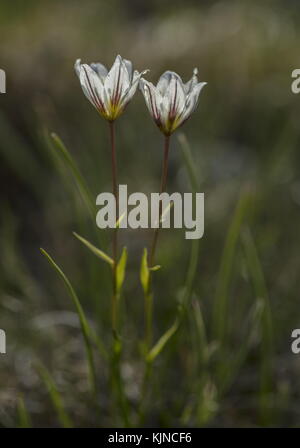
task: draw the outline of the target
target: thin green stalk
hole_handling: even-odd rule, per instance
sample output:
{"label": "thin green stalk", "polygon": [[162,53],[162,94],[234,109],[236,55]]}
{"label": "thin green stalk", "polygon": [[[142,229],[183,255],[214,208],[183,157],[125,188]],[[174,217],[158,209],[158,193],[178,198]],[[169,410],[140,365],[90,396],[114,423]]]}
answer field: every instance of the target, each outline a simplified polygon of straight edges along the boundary
{"label": "thin green stalk", "polygon": [[145,421],[145,415],[148,389],[148,385],[151,377],[153,366],[153,361],[151,360],[146,361],[146,362],[141,391],[140,404],[138,412],[138,422],[137,426],[142,427]]}
{"label": "thin green stalk", "polygon": [[153,295],[152,291],[149,290],[145,295],[144,300],[145,298],[145,329],[146,327],[145,345],[148,352],[150,350],[153,338],[153,331],[152,329],[153,325],[152,320],[153,322]]}
{"label": "thin green stalk", "polygon": [[[144,297],[145,301],[145,345],[148,351],[150,348],[152,343],[153,323],[153,295],[152,288],[153,290],[152,279],[152,272],[150,269],[149,273],[148,283]],[[168,163],[170,144],[170,136],[165,136],[164,141],[164,153],[161,178],[160,193],[161,194],[166,191],[168,168]],[[154,231],[154,233],[150,253],[149,265],[151,269],[154,266],[155,256],[159,232],[162,215],[162,204],[160,201],[159,208],[159,212],[158,227]]]}
{"label": "thin green stalk", "polygon": [[123,422],[125,427],[129,427],[131,426],[127,399],[124,390],[123,383],[121,375],[120,366],[122,349],[122,345],[120,340],[116,337],[113,343],[113,349],[111,361],[111,369],[112,373],[111,377],[112,383],[112,387],[115,394],[116,399],[117,409],[120,410]]}
{"label": "thin green stalk", "polygon": [[118,407],[120,410],[125,427],[129,427],[130,425],[128,406],[121,375],[120,366],[121,361],[122,345],[119,334],[119,303],[124,276],[127,256],[126,248],[123,252],[120,260],[118,264],[118,239],[119,217],[119,198],[118,187],[117,164],[115,137],[115,128],[114,121],[109,122],[111,150],[112,182],[112,190],[115,198],[116,210],[116,224],[113,232],[112,249],[113,254],[112,277],[113,284],[112,305],[112,321],[113,343],[111,363],[112,385],[116,395],[116,400]]}
{"label": "thin green stalk", "polygon": [[[162,216],[162,204],[160,201],[159,208],[159,213],[158,226],[154,232],[150,253],[150,260],[148,266],[147,254],[147,250],[145,250],[142,261],[141,275],[141,279],[144,291],[145,328],[144,344],[145,350],[145,366],[139,410],[139,425],[141,425],[144,419],[145,404],[147,391],[151,376],[153,359],[148,357],[151,353],[151,348],[153,336],[153,294],[152,275],[153,271],[150,269],[154,267],[155,252],[157,245],[160,224]],[[166,191],[168,168],[168,163],[170,144],[170,136],[165,136],[164,143],[164,153],[160,189],[160,194]]]}

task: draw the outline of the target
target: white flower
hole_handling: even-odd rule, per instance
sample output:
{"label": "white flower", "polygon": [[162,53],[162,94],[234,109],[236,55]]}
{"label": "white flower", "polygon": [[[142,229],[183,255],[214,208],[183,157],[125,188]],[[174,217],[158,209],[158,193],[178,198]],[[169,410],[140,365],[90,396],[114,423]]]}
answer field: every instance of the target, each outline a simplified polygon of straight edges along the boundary
{"label": "white flower", "polygon": [[191,115],[197,106],[200,92],[206,82],[199,83],[197,78],[198,70],[194,69],[192,78],[185,85],[179,75],[171,71],[166,71],[160,78],[156,87],[150,82],[142,78],[140,81],[140,88],[144,96],[148,108],[154,120],[160,129],[165,135],[169,135],[185,122]]}
{"label": "white flower", "polygon": [[104,65],[100,63],[82,64],[80,59],[76,60],[75,65],[75,70],[79,78],[83,91],[85,95],[103,117],[110,121],[114,121],[122,112],[135,93],[141,77],[147,70],[140,73],[136,69],[133,73],[132,63],[118,55],[112,67],[109,72]]}

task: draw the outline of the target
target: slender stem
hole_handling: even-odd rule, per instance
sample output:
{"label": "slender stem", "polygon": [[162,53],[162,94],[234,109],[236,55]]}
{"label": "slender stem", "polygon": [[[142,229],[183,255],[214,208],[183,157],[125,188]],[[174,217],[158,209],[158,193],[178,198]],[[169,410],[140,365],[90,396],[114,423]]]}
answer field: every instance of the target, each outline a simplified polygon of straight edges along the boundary
{"label": "slender stem", "polygon": [[[149,278],[148,290],[145,296],[145,330],[146,332],[145,336],[146,348],[149,350],[151,347],[152,340],[153,314],[153,304],[152,281],[152,277],[151,272]],[[170,143],[170,136],[165,136],[164,147],[164,153],[162,170],[160,190],[160,194],[166,191],[168,168],[168,163]],[[157,245],[158,237],[162,214],[162,203],[160,200],[159,207],[159,215],[158,226],[154,232],[150,254],[149,266],[152,267],[154,264],[155,253]]]}
{"label": "slender stem", "polygon": [[[145,301],[145,347],[147,353],[151,349],[153,330],[153,304],[152,281],[152,272],[150,271],[147,290],[144,297]],[[140,425],[143,423],[145,416],[146,399],[150,380],[151,380],[152,370],[152,362],[146,361],[141,396],[139,414],[139,421]],[[165,192],[167,183],[168,163],[170,143],[170,136],[165,136],[164,147],[164,154],[162,172],[160,190],[160,194]],[[160,200],[159,209],[159,217],[158,226],[154,232],[150,254],[149,266],[152,267],[154,263],[155,254],[158,238],[159,230],[162,214],[162,204]]]}
{"label": "slender stem", "polygon": [[146,292],[144,296],[145,304],[145,346],[147,351],[151,350],[152,338],[152,333],[153,307],[153,297],[151,285],[151,281],[149,278],[149,287],[148,292]]}
{"label": "slender stem", "polygon": [[141,393],[140,404],[138,412],[138,422],[137,427],[142,427],[144,423],[145,419],[146,405],[148,390],[148,386],[152,372],[152,366],[153,368],[152,362],[146,362],[146,363],[141,391]]}
{"label": "slender stem", "polygon": [[[112,247],[114,264],[113,267],[113,285],[112,308],[112,328],[115,335],[117,331],[118,316],[118,312],[116,280],[116,269],[118,258],[118,226],[114,230],[113,236]],[[115,128],[113,120],[112,122],[109,122],[110,133],[111,149],[112,176],[112,190],[115,198],[116,208],[116,222],[118,221],[119,205],[118,187],[117,178],[117,163],[116,159],[115,136]]]}
{"label": "slender stem", "polygon": [[[169,152],[170,144],[170,136],[165,135],[164,150],[164,155],[162,173],[161,180],[160,193],[161,193],[165,192],[167,183],[168,163]],[[160,200],[159,209],[159,220],[158,227],[155,229],[151,248],[150,255],[150,267],[152,267],[154,263],[154,260],[155,254],[158,238],[161,218],[162,216],[162,204]]]}
{"label": "slender stem", "polygon": [[113,265],[113,284],[112,307],[112,327],[114,339],[113,341],[111,365],[111,375],[112,385],[116,399],[115,409],[120,410],[125,427],[130,426],[127,404],[127,400],[124,391],[121,375],[120,368],[122,345],[118,332],[118,303],[119,299],[117,289],[117,280],[116,271],[118,259],[118,228],[117,224],[119,217],[119,199],[117,175],[117,163],[115,141],[115,130],[114,121],[109,122],[111,149],[112,179],[112,190],[115,198],[116,210],[116,226],[113,232],[112,248],[114,264]]}

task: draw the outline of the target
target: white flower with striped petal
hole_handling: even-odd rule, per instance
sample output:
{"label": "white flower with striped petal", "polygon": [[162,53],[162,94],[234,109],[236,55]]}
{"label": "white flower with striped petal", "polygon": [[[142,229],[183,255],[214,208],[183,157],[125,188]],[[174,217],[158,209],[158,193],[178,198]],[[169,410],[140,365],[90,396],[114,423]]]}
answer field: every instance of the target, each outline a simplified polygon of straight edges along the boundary
{"label": "white flower with striped petal", "polygon": [[132,68],[132,63],[118,55],[110,71],[107,70],[105,66],[100,63],[82,64],[80,59],[76,60],[75,65],[75,70],[79,78],[83,92],[88,99],[102,116],[109,121],[114,121],[124,110],[126,106],[136,92],[141,76],[149,70],[146,70],[140,73]]}
{"label": "white flower with striped petal", "polygon": [[198,70],[194,69],[192,78],[188,82],[184,84],[180,76],[174,72],[170,71],[166,71],[160,78],[156,87],[150,82],[141,77],[140,88],[144,96],[149,112],[160,129],[165,135],[170,135],[189,118],[196,108],[198,104],[200,92],[207,83],[203,81],[199,83],[197,78]]}

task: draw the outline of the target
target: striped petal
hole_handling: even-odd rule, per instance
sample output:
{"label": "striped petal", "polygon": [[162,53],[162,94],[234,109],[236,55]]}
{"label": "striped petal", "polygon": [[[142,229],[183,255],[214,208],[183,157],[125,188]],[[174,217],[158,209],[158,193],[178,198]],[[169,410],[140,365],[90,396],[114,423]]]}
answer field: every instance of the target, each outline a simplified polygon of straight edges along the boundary
{"label": "striped petal", "polygon": [[101,114],[106,115],[107,113],[107,105],[106,96],[102,82],[97,74],[89,65],[85,64],[80,65],[76,64],[75,68],[80,80],[81,86],[85,95],[94,106]]}
{"label": "striped petal", "polygon": [[159,106],[162,102],[162,98],[160,94],[152,83],[142,78],[141,77],[140,84],[140,88],[142,92],[145,99],[146,104],[150,113],[154,120],[158,123],[160,120],[160,111]]}
{"label": "striped petal", "polygon": [[198,103],[200,92],[206,83],[198,83],[197,73],[197,69],[194,69],[192,78],[185,84],[182,81],[181,77],[173,71],[166,71],[160,78],[155,89],[153,84],[141,78],[140,85],[141,89],[145,98],[146,104],[153,118],[163,133],[169,135],[173,132],[186,121],[195,109]]}
{"label": "striped petal", "polygon": [[140,73],[133,70],[131,61],[122,58],[118,54],[109,72],[103,64],[99,63],[93,63],[89,65],[81,63],[79,58],[75,63],[75,70],[79,78],[84,94],[102,115],[109,121],[114,121],[123,111],[125,107],[132,98],[136,91],[141,77],[146,71]]}
{"label": "striped petal", "polygon": [[118,55],[111,69],[107,75],[104,85],[107,93],[110,99],[112,104],[116,105],[120,100],[126,90],[129,88],[130,84],[129,74],[125,64],[120,56]]}
{"label": "striped petal", "polygon": [[199,100],[199,96],[202,89],[207,83],[206,82],[202,82],[195,85],[191,92],[188,96],[186,102],[185,109],[181,117],[181,123],[185,122],[191,115],[195,110],[198,104]]}
{"label": "striped petal", "polygon": [[124,106],[130,101],[136,92],[137,88],[139,85],[139,84],[141,77],[142,76],[148,72],[148,70],[144,70],[143,72],[139,73],[139,72],[135,70],[133,74],[132,82],[130,87],[128,89],[124,94],[122,100],[121,100]]}
{"label": "striped petal", "polygon": [[105,79],[108,73],[108,71],[106,67],[103,64],[99,63],[91,63],[90,65],[91,67],[98,75],[103,84],[104,84]]}
{"label": "striped petal", "polygon": [[181,114],[185,106],[186,96],[184,89],[183,83],[180,77],[172,74],[170,82],[167,93],[168,97],[169,105],[169,118],[170,120],[174,119]]}
{"label": "striped petal", "polygon": [[191,93],[191,92],[196,85],[197,85],[198,81],[198,76],[197,78],[198,73],[198,69],[196,68],[194,68],[192,77],[188,82],[184,84],[184,89],[186,93],[187,94]]}

